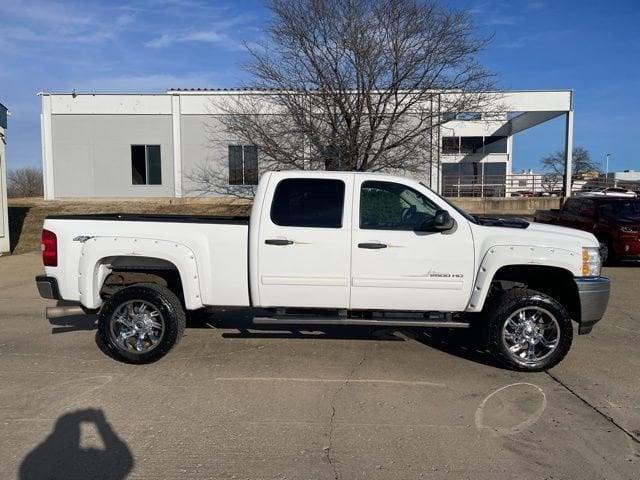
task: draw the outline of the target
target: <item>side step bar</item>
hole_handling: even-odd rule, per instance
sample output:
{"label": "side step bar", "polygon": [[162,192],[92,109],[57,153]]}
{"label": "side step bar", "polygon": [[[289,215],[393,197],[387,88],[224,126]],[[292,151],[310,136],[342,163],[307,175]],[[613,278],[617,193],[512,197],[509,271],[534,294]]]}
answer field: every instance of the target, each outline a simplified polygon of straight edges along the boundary
{"label": "side step bar", "polygon": [[88,315],[91,314],[96,313],[97,310],[89,310],[84,307],[80,305],[75,305],[61,305],[53,307],[47,307],[45,315],[47,319],[52,319],[70,316]]}
{"label": "side step bar", "polygon": [[280,317],[253,317],[253,324],[295,325],[353,325],[403,327],[429,327],[452,328],[469,328],[469,322],[427,320],[397,319],[368,319],[341,317],[322,317],[300,316],[289,315]]}

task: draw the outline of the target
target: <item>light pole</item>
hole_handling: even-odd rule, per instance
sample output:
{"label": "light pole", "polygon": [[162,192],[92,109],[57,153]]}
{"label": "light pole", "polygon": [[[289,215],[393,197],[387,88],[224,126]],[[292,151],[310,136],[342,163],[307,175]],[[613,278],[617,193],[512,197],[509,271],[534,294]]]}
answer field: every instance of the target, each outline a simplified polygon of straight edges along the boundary
{"label": "light pole", "polygon": [[605,176],[605,183],[609,182],[608,181],[608,177],[609,163],[610,154],[608,152],[606,155],[606,159]]}

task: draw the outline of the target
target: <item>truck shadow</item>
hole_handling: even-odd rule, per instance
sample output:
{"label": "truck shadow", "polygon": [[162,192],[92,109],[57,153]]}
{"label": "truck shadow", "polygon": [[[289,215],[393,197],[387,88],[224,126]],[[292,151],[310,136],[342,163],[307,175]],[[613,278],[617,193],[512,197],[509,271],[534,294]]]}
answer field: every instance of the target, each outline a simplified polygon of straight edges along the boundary
{"label": "truck shadow", "polygon": [[[20,466],[18,479],[23,480],[60,479],[70,480],[99,479],[119,480],[126,478],[134,467],[134,458],[126,443],[117,435],[106,419],[103,411],[98,409],[75,410],[58,418],[51,433],[24,458]],[[81,425],[93,425],[103,448],[82,447]]]}
{"label": "truck shadow", "polygon": [[188,323],[188,328],[211,328],[236,330],[222,333],[223,338],[233,339],[238,338],[272,339],[319,340],[325,339],[336,340],[391,341],[415,341],[425,346],[459,358],[493,367],[502,368],[488,351],[482,347],[476,329],[414,328],[404,328],[377,326],[332,326],[310,325],[254,325],[250,314],[239,311],[230,311],[222,314],[208,315],[202,311],[201,316],[191,319]]}
{"label": "truck shadow", "polygon": [[47,319],[52,327],[51,334],[57,334],[78,331],[91,331],[97,329],[97,315],[71,315],[67,316]]}
{"label": "truck shadow", "polygon": [[[404,328],[377,326],[295,325],[257,325],[252,322],[255,312],[248,309],[231,309],[213,314],[203,311],[190,312],[187,318],[187,330],[204,329],[222,330],[221,337],[227,339],[248,339],[337,340],[388,341],[399,342],[413,340],[425,346],[462,359],[502,369],[490,353],[481,347],[476,330],[433,328]],[[50,319],[53,334],[77,331],[91,331],[97,329],[97,315],[78,315]],[[96,331],[96,341],[103,352],[111,356],[110,352],[102,346]]]}

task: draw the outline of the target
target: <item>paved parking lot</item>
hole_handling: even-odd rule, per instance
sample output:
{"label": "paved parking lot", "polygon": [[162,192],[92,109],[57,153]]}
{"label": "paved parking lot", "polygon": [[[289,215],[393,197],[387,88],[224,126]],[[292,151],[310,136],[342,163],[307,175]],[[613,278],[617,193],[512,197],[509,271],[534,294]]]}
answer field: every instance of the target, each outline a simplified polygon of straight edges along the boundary
{"label": "paved parking lot", "polygon": [[[310,332],[253,330],[242,315],[230,314],[191,324],[179,346],[160,362],[146,366],[128,366],[110,359],[96,347],[94,317],[72,317],[49,323],[43,315],[47,302],[38,298],[32,277],[42,269],[37,254],[0,257],[0,478],[63,479],[179,478],[280,479],[428,478],[481,479],[640,478],[640,267],[619,267],[604,270],[613,280],[613,296],[607,315],[590,336],[578,336],[566,361],[548,373],[522,374],[499,369],[484,355],[474,351],[466,333],[373,331],[369,329],[338,329]],[[241,330],[228,326],[240,320]]]}

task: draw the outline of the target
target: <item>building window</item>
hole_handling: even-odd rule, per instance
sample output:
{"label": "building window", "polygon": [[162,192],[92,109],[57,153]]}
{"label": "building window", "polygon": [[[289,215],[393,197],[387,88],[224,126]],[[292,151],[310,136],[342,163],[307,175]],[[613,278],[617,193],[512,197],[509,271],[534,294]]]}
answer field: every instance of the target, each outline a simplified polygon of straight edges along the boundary
{"label": "building window", "polygon": [[460,137],[454,136],[448,136],[442,138],[442,154],[458,154],[460,150],[459,145],[460,141]]}
{"label": "building window", "polygon": [[159,145],[131,145],[132,185],[162,185],[161,174],[161,154]]}
{"label": "building window", "polygon": [[461,137],[450,136],[442,138],[442,154],[463,154],[486,153],[507,153],[507,136],[487,136]]}
{"label": "building window", "polygon": [[458,177],[459,175],[459,163],[445,163],[443,164],[442,165],[442,173],[443,177]]}
{"label": "building window", "polygon": [[457,114],[456,114],[455,118],[456,120],[465,121],[477,121],[482,119],[482,114],[479,112],[462,112]]}
{"label": "building window", "polygon": [[478,112],[460,112],[456,113],[450,112],[446,112],[442,114],[442,119],[443,123],[454,120],[463,121],[478,121],[482,119],[482,113]]}
{"label": "building window", "polygon": [[330,171],[336,171],[341,169],[339,153],[336,147],[332,145],[328,145],[321,149],[321,156],[324,161],[325,170]]}
{"label": "building window", "polygon": [[484,153],[507,153],[507,136],[488,136],[484,138]]}
{"label": "building window", "polygon": [[251,145],[240,146],[238,145],[229,145],[228,149],[229,155],[229,185],[258,185],[258,153],[257,146]]}
{"label": "building window", "polygon": [[469,154],[482,153],[483,147],[483,137],[479,136],[477,137],[461,137],[461,145],[460,152],[464,154]]}
{"label": "building window", "polygon": [[488,162],[484,164],[484,175],[495,178],[495,177],[504,176],[506,175],[506,162]]}

